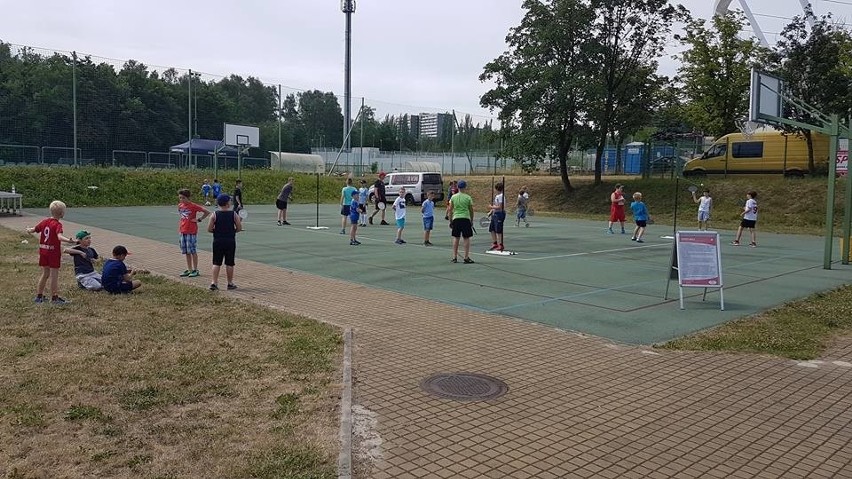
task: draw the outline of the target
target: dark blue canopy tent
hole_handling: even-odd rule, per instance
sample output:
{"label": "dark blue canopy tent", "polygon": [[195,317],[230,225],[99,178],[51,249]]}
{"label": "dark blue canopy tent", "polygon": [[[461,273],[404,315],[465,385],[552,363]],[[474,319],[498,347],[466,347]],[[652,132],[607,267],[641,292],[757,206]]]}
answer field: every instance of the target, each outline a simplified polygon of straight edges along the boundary
{"label": "dark blue canopy tent", "polygon": [[237,157],[237,148],[224,145],[224,142],[220,140],[204,139],[191,139],[192,150],[190,153],[189,149],[190,141],[171,146],[169,150],[171,152],[196,155],[213,155],[218,151],[218,156],[225,157]]}

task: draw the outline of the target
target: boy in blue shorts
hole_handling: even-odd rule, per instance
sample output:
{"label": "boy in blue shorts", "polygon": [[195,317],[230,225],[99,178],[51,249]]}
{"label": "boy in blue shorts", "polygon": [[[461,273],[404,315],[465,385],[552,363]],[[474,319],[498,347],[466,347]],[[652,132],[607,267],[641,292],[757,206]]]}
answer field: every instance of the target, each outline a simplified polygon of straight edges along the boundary
{"label": "boy in blue shorts", "polygon": [[[178,191],[179,202],[178,206],[179,218],[179,244],[182,255],[185,255],[187,268],[184,272],[179,275],[182,277],[196,277],[200,275],[198,269],[197,242],[198,224],[210,215],[210,211],[203,207],[190,201],[190,190],[185,188]],[[199,218],[198,213],[203,215]]]}
{"label": "boy in blue shorts", "polygon": [[405,194],[406,191],[404,187],[399,188],[399,195],[393,203],[393,208],[395,212],[395,216],[397,228],[397,232],[395,244],[407,244],[402,238],[403,231],[405,226],[406,209]]}
{"label": "boy in blue shorts", "polygon": [[210,202],[211,186],[208,179],[204,179],[203,183],[201,187],[202,200],[206,206],[210,206]]}
{"label": "boy in blue shorts", "polygon": [[630,206],[633,214],[636,226],[633,233],[631,240],[640,243],[644,243],[643,237],[649,218],[649,214],[646,206],[642,200],[642,194],[636,191],[633,195],[633,201]]}
{"label": "boy in blue shorts", "polygon": [[141,286],[141,281],[133,279],[134,271],[126,267],[124,261],[128,253],[127,249],[120,245],[113,248],[113,258],[106,261],[103,268],[102,276],[102,285],[104,290],[112,294],[126,294],[131,292]]}
{"label": "boy in blue shorts", "polygon": [[427,199],[421,204],[421,212],[423,217],[424,233],[424,246],[430,246],[434,245],[430,241],[431,232],[434,224],[434,192],[430,191],[427,195]]}
{"label": "boy in blue shorts", "polygon": [[350,229],[350,245],[360,245],[361,243],[356,238],[357,229],[359,224],[360,209],[361,205],[359,200],[360,194],[358,190],[352,190],[350,193],[350,203],[349,218],[351,226]]}

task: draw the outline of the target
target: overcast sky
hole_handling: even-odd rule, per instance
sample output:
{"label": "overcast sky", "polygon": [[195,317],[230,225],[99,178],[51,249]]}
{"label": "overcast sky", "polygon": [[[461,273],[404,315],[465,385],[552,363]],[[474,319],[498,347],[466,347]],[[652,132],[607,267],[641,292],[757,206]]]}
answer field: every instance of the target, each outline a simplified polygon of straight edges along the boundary
{"label": "overcast sky", "polygon": [[[317,89],[343,95],[345,20],[338,0],[314,0],[242,1],[204,0],[127,2],[99,0],[0,0],[3,17],[0,40],[8,43],[83,53],[118,60],[135,59],[161,71],[162,67],[189,68],[214,75],[238,74],[257,77],[265,82],[300,90]],[[482,119],[493,115],[479,107],[479,97],[490,87],[477,79],[484,65],[505,51],[505,34],[522,19],[521,0],[360,0],[352,19],[352,95],[383,113],[456,110]],[[799,0],[749,0],[749,5],[772,42],[789,17],[802,13]],[[852,0],[820,0],[815,4],[818,15],[831,11],[851,25]],[[681,0],[694,16],[709,18],[714,0]],[[678,67],[674,59],[661,59],[661,72],[672,76]],[[733,0],[731,8],[740,8],[739,0]],[[680,48],[672,42],[670,54]]]}

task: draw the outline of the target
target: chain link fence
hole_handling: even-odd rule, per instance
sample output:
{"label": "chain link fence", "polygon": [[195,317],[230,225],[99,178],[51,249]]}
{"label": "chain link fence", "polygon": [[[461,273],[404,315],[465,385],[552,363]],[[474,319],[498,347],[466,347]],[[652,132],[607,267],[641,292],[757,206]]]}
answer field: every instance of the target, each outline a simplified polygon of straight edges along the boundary
{"label": "chain link fence", "polygon": [[[500,141],[494,119],[465,113],[352,98],[352,123],[345,129],[342,111],[343,99],[331,93],[312,90],[307,91],[237,75],[220,76],[187,69],[148,65],[132,60],[118,60],[91,55],[0,43],[0,164],[19,165],[83,166],[88,165],[140,168],[271,168],[269,151],[319,155],[328,168],[364,174],[376,169],[388,171],[405,169],[409,162],[435,162],[451,175],[512,170],[513,161],[496,159]],[[237,153],[222,143],[224,123],[259,127],[261,146]]]}

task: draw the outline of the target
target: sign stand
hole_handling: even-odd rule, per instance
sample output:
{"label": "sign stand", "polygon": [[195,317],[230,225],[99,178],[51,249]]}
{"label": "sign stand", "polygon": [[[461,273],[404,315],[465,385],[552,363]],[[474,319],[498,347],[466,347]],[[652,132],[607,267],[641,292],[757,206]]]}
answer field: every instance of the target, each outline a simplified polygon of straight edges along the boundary
{"label": "sign stand", "polygon": [[720,293],[720,310],[724,311],[724,293],[722,277],[720,239],[718,232],[712,231],[682,231],[676,232],[673,248],[665,299],[668,299],[669,282],[673,279],[678,279],[680,309],[685,310],[683,288],[703,288],[702,301],[706,300],[707,290],[711,288],[718,288]]}

